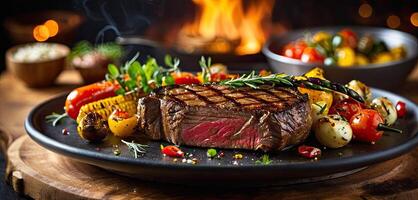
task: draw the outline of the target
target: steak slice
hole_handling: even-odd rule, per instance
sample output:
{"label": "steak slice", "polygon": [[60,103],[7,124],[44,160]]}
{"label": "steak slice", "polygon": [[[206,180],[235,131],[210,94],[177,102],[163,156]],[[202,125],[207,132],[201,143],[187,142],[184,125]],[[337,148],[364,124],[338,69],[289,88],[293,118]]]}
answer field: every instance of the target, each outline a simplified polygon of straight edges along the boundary
{"label": "steak slice", "polygon": [[310,114],[310,106],[307,95],[300,94],[296,89],[270,86],[262,86],[258,89],[246,87],[235,88],[221,85],[211,84],[209,85],[178,85],[159,88],[150,95],[139,100],[138,107],[138,113],[140,120],[140,126],[150,138],[155,140],[162,139],[178,145],[186,145],[204,147],[261,150],[265,151],[280,150],[288,146],[302,142],[308,135],[312,122]]}

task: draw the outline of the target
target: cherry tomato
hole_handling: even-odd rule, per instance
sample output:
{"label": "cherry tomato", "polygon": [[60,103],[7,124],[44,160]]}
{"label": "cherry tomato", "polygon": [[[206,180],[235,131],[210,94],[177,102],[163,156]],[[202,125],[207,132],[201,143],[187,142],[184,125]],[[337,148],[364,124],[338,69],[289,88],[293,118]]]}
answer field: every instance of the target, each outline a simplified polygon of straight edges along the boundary
{"label": "cherry tomato", "polygon": [[168,146],[162,147],[161,152],[166,155],[170,157],[184,157],[184,152],[179,149],[178,147],[170,145],[171,146]]}
{"label": "cherry tomato", "polygon": [[77,88],[70,93],[67,97],[65,104],[65,109],[67,113],[71,118],[76,119],[79,113],[80,108],[84,105],[98,100],[114,96],[116,96],[115,91],[121,87],[119,85],[112,82],[98,82],[92,84]]}
{"label": "cherry tomato", "polygon": [[174,72],[176,73],[172,73],[172,75],[175,81],[175,84],[199,84],[200,82],[196,76],[191,73],[185,72]]}
{"label": "cherry tomato", "polygon": [[321,150],[315,147],[304,145],[302,145],[298,147],[298,153],[303,156],[307,158],[313,158],[317,157],[321,155]]}
{"label": "cherry tomato", "polygon": [[228,76],[224,73],[220,72],[222,73],[215,73],[211,74],[211,81],[216,82],[217,82],[228,79]]}
{"label": "cherry tomato", "polygon": [[362,109],[362,105],[358,102],[350,98],[346,99],[344,99],[338,102],[330,107],[329,114],[337,114],[343,117],[348,120],[350,120],[352,116],[358,112]]}
{"label": "cherry tomato", "polygon": [[357,36],[355,32],[354,32],[350,29],[347,28],[340,31],[339,34],[343,39],[343,46],[348,46],[354,49],[357,45]]}
{"label": "cherry tomato", "polygon": [[403,131],[397,129],[391,128],[384,125],[384,121],[376,110],[368,109],[364,109],[353,115],[350,120],[350,124],[354,135],[354,139],[359,141],[370,142],[374,143],[380,139],[382,135],[384,130],[397,132],[400,133]]}
{"label": "cherry tomato", "polygon": [[297,59],[301,59],[302,54],[304,50],[307,46],[307,44],[303,41],[296,41],[298,42],[293,42],[286,45],[283,49],[283,55],[287,57]]}
{"label": "cherry tomato", "polygon": [[404,102],[400,101],[398,101],[396,105],[397,116],[399,117],[403,117],[405,116],[407,112],[406,105]]}
{"label": "cherry tomato", "polygon": [[315,48],[311,47],[308,47],[304,49],[301,57],[301,61],[304,62],[321,62],[323,61],[325,57],[318,52]]}

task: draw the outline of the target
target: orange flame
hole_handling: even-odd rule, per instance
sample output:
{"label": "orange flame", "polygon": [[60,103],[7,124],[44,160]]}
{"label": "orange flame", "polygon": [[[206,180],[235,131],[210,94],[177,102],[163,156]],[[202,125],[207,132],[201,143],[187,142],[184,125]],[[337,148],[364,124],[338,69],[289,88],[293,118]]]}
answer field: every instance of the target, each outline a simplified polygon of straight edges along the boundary
{"label": "orange flame", "polygon": [[59,30],[59,26],[57,22],[54,20],[48,20],[42,25],[37,25],[33,30],[33,36],[36,41],[41,42],[45,41],[51,37],[53,37],[57,35]]}
{"label": "orange flame", "polygon": [[[252,54],[259,52],[265,40],[266,33],[262,23],[266,20],[270,20],[272,8],[274,4],[274,0],[266,0],[252,1],[245,12],[241,0],[192,0],[198,7],[199,11],[193,22],[185,24],[181,29],[180,33],[191,37],[201,39],[201,41],[216,43],[217,42],[221,44],[217,45],[212,45],[217,47],[216,52],[228,52],[235,41],[238,41],[237,45],[231,48],[239,55]],[[223,41],[230,41],[229,45]]]}

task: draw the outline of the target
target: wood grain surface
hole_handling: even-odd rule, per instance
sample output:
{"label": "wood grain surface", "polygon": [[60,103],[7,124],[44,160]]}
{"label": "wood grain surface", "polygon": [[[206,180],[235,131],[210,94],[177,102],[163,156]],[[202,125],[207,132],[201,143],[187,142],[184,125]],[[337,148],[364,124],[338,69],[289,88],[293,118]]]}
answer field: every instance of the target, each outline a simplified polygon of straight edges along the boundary
{"label": "wood grain surface", "polygon": [[[370,167],[356,174],[341,178],[315,183],[281,187],[253,188],[201,188],[162,184],[150,183],[119,176],[96,167],[74,161],[46,150],[35,143],[25,135],[23,124],[27,115],[32,108],[43,101],[57,95],[68,92],[81,84],[81,79],[76,71],[66,70],[59,78],[58,84],[51,88],[39,90],[27,88],[10,74],[6,72],[0,76],[0,93],[2,101],[0,105],[0,147],[4,150],[8,147],[8,163],[6,175],[10,183],[16,191],[36,199],[178,199],[259,199],[354,199],[416,199],[418,192],[418,148],[408,154],[396,159]],[[396,92],[418,102],[418,68],[416,68],[403,88]]]}

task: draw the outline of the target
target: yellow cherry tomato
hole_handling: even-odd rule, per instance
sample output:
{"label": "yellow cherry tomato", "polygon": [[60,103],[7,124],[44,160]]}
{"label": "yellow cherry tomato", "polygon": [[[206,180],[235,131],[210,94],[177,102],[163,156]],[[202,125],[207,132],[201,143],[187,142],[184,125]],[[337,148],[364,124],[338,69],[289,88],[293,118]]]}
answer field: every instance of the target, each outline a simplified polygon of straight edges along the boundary
{"label": "yellow cherry tomato", "polygon": [[393,58],[391,53],[387,52],[383,52],[378,54],[373,58],[373,63],[379,64],[394,61],[394,58]]}
{"label": "yellow cherry tomato", "polygon": [[391,49],[390,51],[394,60],[398,60],[404,58],[406,55],[406,51],[404,46],[402,45]]}
{"label": "yellow cherry tomato", "polygon": [[356,65],[365,65],[369,64],[369,61],[367,57],[363,55],[359,54],[357,54],[355,58]]}
{"label": "yellow cherry tomato", "polygon": [[326,40],[331,38],[331,35],[328,33],[323,31],[319,31],[321,32],[318,32],[314,35],[312,39],[314,43],[315,42],[316,43],[321,41]]}
{"label": "yellow cherry tomato", "polygon": [[355,53],[353,49],[349,47],[343,47],[336,50],[336,52],[338,65],[342,67],[347,67],[351,66],[355,64],[355,57],[356,57]]}
{"label": "yellow cherry tomato", "polygon": [[111,131],[115,136],[122,137],[126,137],[131,136],[134,132],[138,122],[137,116],[129,114],[128,112],[117,109],[109,116],[108,120],[108,124]]}

